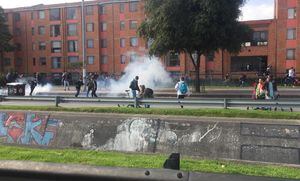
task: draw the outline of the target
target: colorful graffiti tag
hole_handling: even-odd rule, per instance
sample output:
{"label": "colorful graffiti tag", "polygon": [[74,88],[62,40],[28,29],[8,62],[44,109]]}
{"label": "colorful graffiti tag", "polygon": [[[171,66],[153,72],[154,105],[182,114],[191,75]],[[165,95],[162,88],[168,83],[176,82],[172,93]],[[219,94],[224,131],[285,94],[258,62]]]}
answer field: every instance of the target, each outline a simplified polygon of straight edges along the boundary
{"label": "colorful graffiti tag", "polygon": [[2,142],[11,143],[24,144],[45,145],[49,145],[55,139],[59,121],[54,119],[50,119],[50,117],[46,115],[43,119],[35,115],[37,114],[27,113],[0,113],[0,138]]}

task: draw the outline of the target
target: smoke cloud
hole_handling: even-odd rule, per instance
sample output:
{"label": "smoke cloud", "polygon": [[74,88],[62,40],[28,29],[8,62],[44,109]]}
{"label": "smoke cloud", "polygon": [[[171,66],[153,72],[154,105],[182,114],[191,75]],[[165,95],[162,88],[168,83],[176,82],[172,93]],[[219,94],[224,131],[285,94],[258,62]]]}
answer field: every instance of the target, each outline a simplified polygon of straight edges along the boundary
{"label": "smoke cloud", "polygon": [[[129,90],[129,86],[131,81],[136,77],[134,76],[139,76],[139,85],[145,85],[146,88],[150,88],[154,90],[158,88],[166,87],[171,85],[172,81],[169,75],[165,70],[164,67],[161,62],[157,58],[141,57],[137,57],[136,60],[128,64],[124,71],[124,75],[118,80],[109,79],[108,81],[110,86],[108,88],[109,92],[113,94],[118,94],[123,93],[126,91],[124,90]],[[102,81],[100,83],[100,87],[102,87],[106,83]]]}

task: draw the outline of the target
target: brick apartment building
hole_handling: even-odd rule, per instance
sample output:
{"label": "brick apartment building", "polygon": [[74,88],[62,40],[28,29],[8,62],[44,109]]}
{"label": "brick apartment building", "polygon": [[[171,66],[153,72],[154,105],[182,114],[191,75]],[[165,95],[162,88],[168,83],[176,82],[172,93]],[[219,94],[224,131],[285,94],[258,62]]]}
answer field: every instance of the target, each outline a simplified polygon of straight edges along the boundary
{"label": "brick apartment building", "polygon": [[[38,5],[29,7],[10,9],[5,10],[10,30],[13,35],[13,41],[17,48],[15,52],[5,54],[4,71],[16,70],[20,73],[31,74],[38,72],[50,75],[57,75],[66,70],[81,73],[80,69],[76,69],[75,65],[82,61],[82,32],[81,3],[65,3],[52,5]],[[228,73],[237,77],[244,73],[250,76],[254,76],[259,72],[265,71],[267,65],[271,65],[274,73],[278,76],[283,76],[288,68],[295,67],[297,73],[300,69],[300,49],[296,47],[300,42],[300,32],[297,27],[300,26],[300,19],[296,15],[300,10],[300,1],[294,0],[275,0],[275,19],[252,21],[245,22],[254,30],[252,41],[246,42],[238,55],[230,55],[229,53],[220,51],[201,58],[201,78],[221,79]],[[145,17],[143,6],[140,0],[97,0],[85,2],[84,8],[86,33],[86,60],[87,72],[106,73],[120,75],[128,63],[136,57],[147,53],[147,43],[137,35],[136,30]],[[162,61],[168,71],[173,75],[185,74],[193,76],[193,64],[187,55],[183,54],[170,53],[169,55],[162,57]]]}

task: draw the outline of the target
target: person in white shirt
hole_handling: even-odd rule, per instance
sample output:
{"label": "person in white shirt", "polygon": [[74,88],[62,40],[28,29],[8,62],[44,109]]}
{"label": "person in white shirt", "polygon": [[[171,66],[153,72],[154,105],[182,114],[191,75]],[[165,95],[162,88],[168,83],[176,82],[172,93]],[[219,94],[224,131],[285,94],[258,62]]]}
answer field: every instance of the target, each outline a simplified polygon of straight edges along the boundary
{"label": "person in white shirt", "polygon": [[[179,82],[177,82],[175,86],[175,90],[177,91],[177,98],[180,100],[180,99],[184,99],[185,97],[189,92],[189,88],[184,79],[184,77],[181,77]],[[181,105],[180,105],[182,109],[183,107],[182,103]],[[179,101],[178,101],[179,104],[181,102]]]}

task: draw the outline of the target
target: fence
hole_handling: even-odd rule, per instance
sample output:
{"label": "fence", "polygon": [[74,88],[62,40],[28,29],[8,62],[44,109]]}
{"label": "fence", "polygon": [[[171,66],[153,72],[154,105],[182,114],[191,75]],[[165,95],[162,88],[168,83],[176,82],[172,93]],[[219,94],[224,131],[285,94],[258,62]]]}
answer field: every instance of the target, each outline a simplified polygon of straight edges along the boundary
{"label": "fence", "polygon": [[133,107],[140,107],[140,105],[157,105],[161,106],[168,105],[177,105],[179,104],[184,106],[199,107],[208,107],[223,108],[228,109],[226,108],[243,107],[285,107],[300,108],[300,100],[294,99],[269,100],[263,100],[241,99],[224,99],[212,98],[190,99],[180,100],[172,98],[162,98],[148,99],[144,99],[120,98],[109,97],[89,98],[76,98],[72,97],[52,96],[53,97],[47,96],[32,96],[34,97],[1,96],[0,101],[4,102],[9,101],[17,101],[48,102],[53,102],[54,105],[57,106],[62,103],[96,103],[100,105],[103,104],[119,105],[122,104],[130,105]]}

